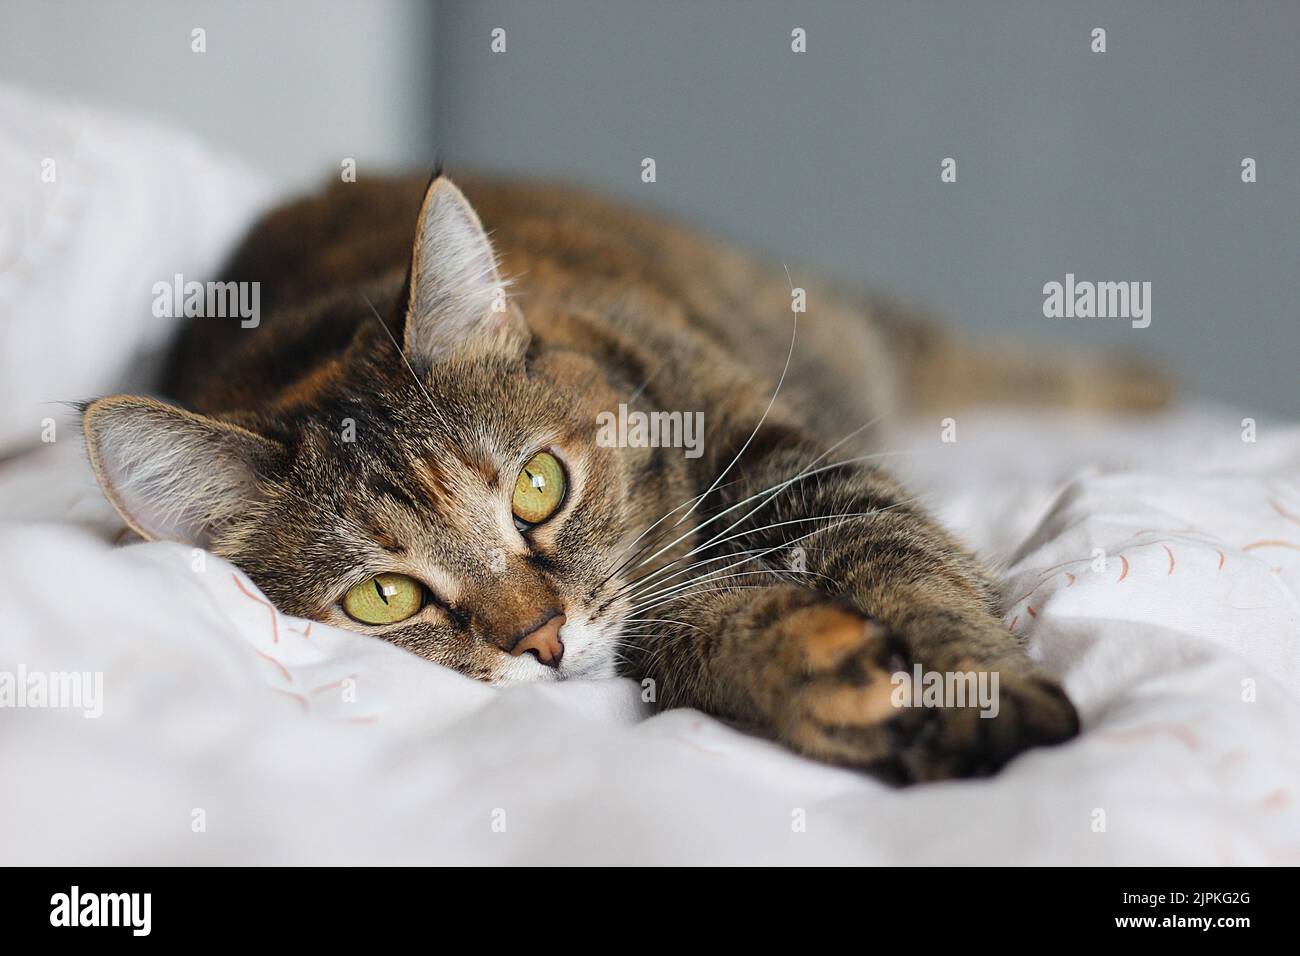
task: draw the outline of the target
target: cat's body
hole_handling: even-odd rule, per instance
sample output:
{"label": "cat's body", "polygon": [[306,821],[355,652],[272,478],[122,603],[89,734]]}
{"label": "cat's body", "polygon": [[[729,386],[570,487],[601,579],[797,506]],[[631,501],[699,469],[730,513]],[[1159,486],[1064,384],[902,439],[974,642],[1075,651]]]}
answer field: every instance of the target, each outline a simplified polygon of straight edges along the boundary
{"label": "cat's body", "polygon": [[[913,780],[992,770],[1029,745],[1062,741],[1077,732],[1077,717],[1058,685],[1037,672],[999,620],[996,583],[865,453],[878,417],[923,407],[952,408],[986,394],[1103,404],[1146,401],[1147,391],[1118,376],[1108,384],[1083,364],[1047,374],[1020,359],[979,362],[934,333],[650,219],[563,188],[468,182],[466,199],[445,180],[435,180],[422,204],[421,182],[348,184],[272,215],[251,235],[232,263],[230,279],[262,282],[260,326],[244,330],[237,320],[193,319],[178,345],[165,389],[197,416],[126,396],[91,402],[85,418],[90,453],[107,494],[142,535],[196,541],[237,563],[283,610],[374,634],[483,680],[630,675],[649,682],[661,704],[700,706],[819,757]],[[937,672],[998,672],[999,716],[982,719],[975,708],[903,709],[893,706],[891,674],[914,663]],[[696,457],[677,447],[611,447],[598,439],[600,421],[626,411],[703,413],[704,435]],[[411,617],[376,627],[357,620],[342,597],[376,581],[416,582],[424,601]],[[545,493],[537,462],[560,468],[562,492],[540,521],[523,520],[520,494]],[[470,204],[480,212],[499,260],[500,276]],[[796,333],[793,286],[807,291]]]}
{"label": "cat's body", "polygon": [[[625,357],[617,373],[634,379],[663,365],[668,383],[650,381],[646,388],[663,408],[702,408],[694,381],[722,375],[728,365],[769,399],[789,354],[790,367],[778,401],[832,441],[903,399],[899,348],[862,307],[824,288],[814,292],[814,306],[801,318],[794,353],[790,352],[793,322],[791,286],[808,287],[808,276],[788,283],[784,273],[662,221],[563,187],[460,179],[456,180],[488,230],[511,296],[527,314],[532,335],[541,340],[577,340],[578,348],[589,348],[587,323],[571,321],[575,311],[600,323],[602,335],[615,337]],[[373,321],[367,310],[357,314],[357,287],[364,287],[386,319],[405,278],[424,182],[423,178],[336,185],[327,194],[280,209],[260,224],[229,265],[230,279],[260,281],[263,313],[274,318],[257,330],[241,329],[237,323],[190,323],[171,364],[164,392],[199,412],[214,413],[262,406],[279,391],[295,389],[350,338],[357,325]],[[302,338],[279,342],[282,308],[307,305]],[[333,294],[343,296],[342,322],[313,306]],[[261,370],[291,368],[289,376]]]}

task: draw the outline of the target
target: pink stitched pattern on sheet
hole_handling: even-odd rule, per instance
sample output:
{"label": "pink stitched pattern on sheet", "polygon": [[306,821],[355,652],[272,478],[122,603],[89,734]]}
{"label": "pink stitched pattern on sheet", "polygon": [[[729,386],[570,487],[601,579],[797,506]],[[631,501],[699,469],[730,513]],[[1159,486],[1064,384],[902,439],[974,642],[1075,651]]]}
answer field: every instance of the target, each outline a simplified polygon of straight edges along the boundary
{"label": "pink stitched pattern on sheet", "polygon": [[1280,539],[1263,539],[1243,546],[1243,550],[1249,551],[1261,548],[1272,548],[1277,547],[1300,551],[1300,544],[1286,540]]}
{"label": "pink stitched pattern on sheet", "polygon": [[254,652],[260,657],[274,665],[279,670],[281,674],[287,682],[292,683],[293,679],[289,671],[280,661],[261,651],[253,647]]}
{"label": "pink stitched pattern on sheet", "polygon": [[[1179,542],[1171,537],[1149,541],[1137,541],[1136,539],[1155,534],[1194,536],[1212,540],[1213,536],[1195,528],[1190,527],[1176,530],[1143,529],[1133,534],[1129,541],[1116,552],[1120,562],[1120,573],[1113,583],[1118,584],[1129,580],[1133,565],[1128,555],[1123,553],[1123,549],[1152,547],[1158,544],[1165,550],[1168,562],[1165,577],[1173,576],[1179,562],[1171,545]],[[1038,575],[1038,580],[1030,589],[1008,605],[1008,615],[1023,603],[1031,618],[1037,618],[1037,609],[1026,603],[1038,590],[1048,583],[1059,573],[1064,574],[1067,580],[1066,587],[1072,587],[1078,580],[1080,576],[1064,568],[1091,563],[1095,559],[1087,557],[1068,561],[1032,572]],[[1218,557],[1216,572],[1222,572],[1227,558],[1222,548],[1212,548]],[[1243,550],[1279,543],[1271,540],[1247,545]],[[1008,627],[1013,632],[1020,620],[1020,614],[1014,614]],[[1189,541],[1183,540],[1185,544],[1206,545],[1208,541],[1195,540]],[[1287,544],[1299,550],[1300,546]]]}
{"label": "pink stitched pattern on sheet", "polygon": [[267,608],[271,619],[272,639],[272,643],[279,643],[278,623],[277,622],[278,614],[273,605],[269,602],[262,599],[245,588],[237,575],[232,573],[231,577],[235,584],[242,594],[254,602]]}
{"label": "pink stitched pattern on sheet", "polygon": [[279,689],[273,689],[274,692],[285,696],[295,700],[300,704],[305,712],[310,712],[310,703],[307,698],[300,694]]}
{"label": "pink stitched pattern on sheet", "polygon": [[[270,621],[270,636],[272,644],[280,644],[279,613],[273,605],[248,589],[237,574],[232,573],[231,578],[236,587],[244,597],[267,609]],[[332,689],[340,689],[344,681],[357,679],[357,674],[351,674],[310,690],[307,695],[279,688],[271,688],[274,692],[296,700],[307,714],[312,712],[312,705],[308,695],[316,696]],[[252,647],[254,653],[274,666],[286,683],[294,684],[293,674],[284,663],[256,647]],[[289,625],[284,626],[287,632],[310,641],[313,622],[308,621],[301,630]],[[377,722],[380,718],[374,714],[357,717],[341,718],[342,722],[369,724]]]}
{"label": "pink stitched pattern on sheet", "polygon": [[357,674],[349,674],[332,682],[313,689],[309,692],[313,696],[329,690],[337,690],[342,689],[344,682],[348,680],[357,680]]}

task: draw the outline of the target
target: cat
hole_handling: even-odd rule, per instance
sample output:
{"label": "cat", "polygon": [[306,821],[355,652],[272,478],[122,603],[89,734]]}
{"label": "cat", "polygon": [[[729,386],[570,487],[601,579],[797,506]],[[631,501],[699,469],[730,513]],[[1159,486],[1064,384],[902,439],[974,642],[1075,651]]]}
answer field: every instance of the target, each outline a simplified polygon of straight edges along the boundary
{"label": "cat", "polygon": [[[238,565],[282,611],[376,637],[490,683],[633,676],[662,707],[694,706],[812,757],[904,783],[992,773],[1026,748],[1063,743],[1079,733],[1079,717],[1060,684],[1035,665],[1000,619],[998,581],[861,447],[885,416],[1004,399],[1086,406],[1155,407],[1165,398],[1159,382],[1098,361],[1054,362],[963,347],[927,322],[789,276],[684,229],[567,187],[467,179],[458,186],[439,172],[432,178],[347,183],[269,213],[250,233],[228,267],[231,280],[260,283],[262,319],[251,329],[237,318],[191,318],[176,343],[161,391],[179,404],[119,394],[82,406],[88,457],[106,496],[140,536],[200,545]],[[935,673],[997,675],[999,704],[994,718],[968,706],[898,707],[895,676],[918,666]],[[703,438],[694,456],[663,441],[597,441],[598,421],[620,413],[702,415]]]}

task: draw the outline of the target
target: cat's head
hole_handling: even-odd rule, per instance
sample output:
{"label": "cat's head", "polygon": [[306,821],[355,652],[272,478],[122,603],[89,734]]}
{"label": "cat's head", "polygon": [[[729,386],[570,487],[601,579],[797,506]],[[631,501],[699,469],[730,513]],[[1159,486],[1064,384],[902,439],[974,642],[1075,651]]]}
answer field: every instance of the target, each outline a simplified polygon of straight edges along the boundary
{"label": "cat's head", "polygon": [[89,403],[83,420],[90,458],[107,496],[134,529],[148,539],[174,540],[205,547],[238,565],[282,610],[385,639],[475,677],[495,681],[612,675],[631,609],[621,565],[642,529],[681,502],[683,488],[652,449],[603,447],[595,440],[597,415],[627,400],[627,382],[614,380],[586,351],[538,341],[518,305],[504,294],[493,251],[476,214],[454,184],[438,178],[424,196],[408,282],[387,322],[356,298],[361,322],[349,346],[282,396],[277,405],[253,412],[207,417],[145,398],[114,396]]}

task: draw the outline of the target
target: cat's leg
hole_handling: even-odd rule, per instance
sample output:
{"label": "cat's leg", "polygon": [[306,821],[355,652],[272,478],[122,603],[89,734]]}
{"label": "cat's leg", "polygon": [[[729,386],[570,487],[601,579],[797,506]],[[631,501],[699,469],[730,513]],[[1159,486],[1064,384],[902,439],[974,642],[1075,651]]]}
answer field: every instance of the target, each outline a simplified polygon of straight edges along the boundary
{"label": "cat's leg", "polygon": [[[800,751],[828,761],[864,767],[899,780],[914,781],[992,772],[1026,748],[1065,741],[1079,732],[1076,712],[1058,684],[1037,669],[999,619],[994,588],[981,566],[921,511],[909,494],[877,469],[848,465],[806,475],[767,497],[762,495],[702,528],[697,562],[737,548],[770,552],[759,559],[744,554],[698,567],[694,574],[640,587],[641,616],[659,620],[637,657],[642,675],[654,679],[663,706],[694,706],[748,725]],[[765,455],[742,481],[727,487],[711,514],[799,474],[816,455],[809,446],[793,443]],[[909,684],[894,678],[900,671],[913,678],[915,666],[962,683],[971,693],[966,706],[899,706],[918,702]],[[734,539],[709,548],[710,534]]]}

